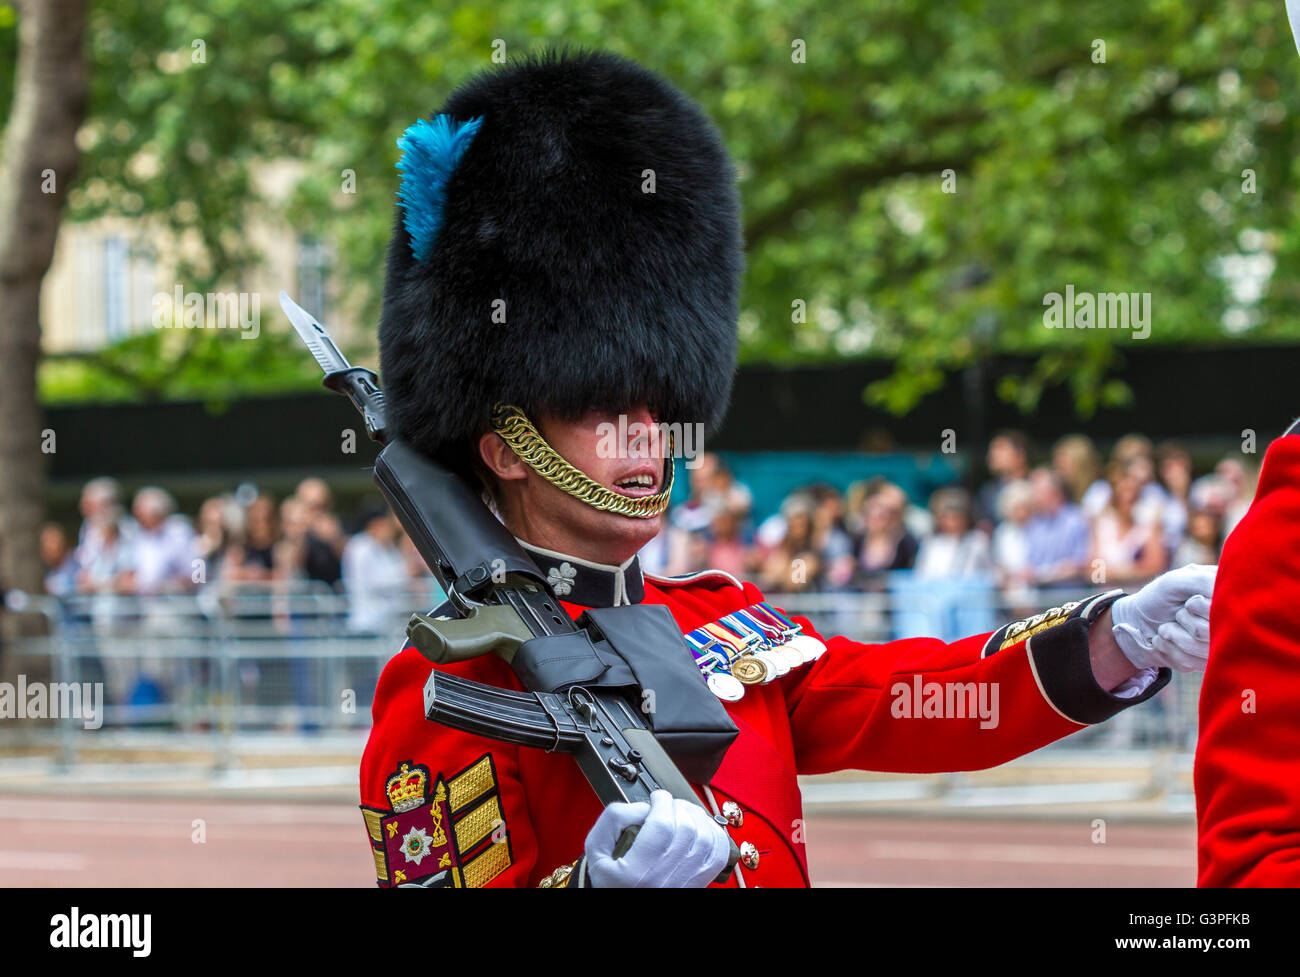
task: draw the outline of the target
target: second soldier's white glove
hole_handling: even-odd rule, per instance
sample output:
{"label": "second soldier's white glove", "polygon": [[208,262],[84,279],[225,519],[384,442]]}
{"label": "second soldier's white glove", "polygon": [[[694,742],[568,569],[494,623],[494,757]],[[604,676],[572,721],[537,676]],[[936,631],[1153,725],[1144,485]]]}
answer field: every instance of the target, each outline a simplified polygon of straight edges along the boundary
{"label": "second soldier's white glove", "polygon": [[1180,672],[1204,671],[1208,657],[1209,643],[1209,617],[1216,566],[1190,564],[1155,578],[1135,594],[1122,597],[1111,606],[1112,633],[1121,651],[1137,668],[1168,667]]}
{"label": "second soldier's white glove", "polygon": [[[699,804],[675,798],[664,789],[652,792],[650,802],[609,804],[594,824],[585,841],[588,877],[594,888],[684,888],[705,887],[716,879],[727,863],[730,845],[727,833]],[[642,825],[634,843],[622,857],[615,859],[611,854],[623,830],[637,824]]]}

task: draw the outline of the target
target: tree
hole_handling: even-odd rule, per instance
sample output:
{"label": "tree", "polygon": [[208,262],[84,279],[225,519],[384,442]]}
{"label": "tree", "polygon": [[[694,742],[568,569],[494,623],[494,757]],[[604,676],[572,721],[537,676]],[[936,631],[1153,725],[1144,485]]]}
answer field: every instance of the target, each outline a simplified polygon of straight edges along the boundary
{"label": "tree", "polygon": [[65,201],[77,167],[76,134],[86,106],[88,80],[83,41],[86,8],[83,0],[23,0],[20,9],[16,70],[13,78],[12,97],[0,150],[0,361],[5,367],[0,388],[0,578],[5,586],[40,591],[41,579],[38,538],[42,507],[44,461],[41,416],[36,387],[40,342],[40,286],[51,261]]}
{"label": "tree", "polygon": [[[1300,240],[1293,217],[1300,144],[1300,70],[1282,7],[1271,0],[1044,0],[793,2],[655,3],[625,6],[541,4],[531,16],[509,1],[447,14],[424,5],[389,1],[347,20],[317,11],[317,30],[338,42],[337,57],[281,72],[286,88],[332,93],[314,103],[307,177],[300,186],[294,213],[337,242],[352,294],[374,305],[391,214],[393,139],[415,117],[427,114],[495,48],[511,55],[544,42],[610,47],[668,75],[702,103],[719,124],[740,167],[749,265],[743,298],[742,357],[752,361],[800,361],[883,355],[899,363],[893,379],[871,391],[873,400],[901,413],[940,383],[944,374],[995,349],[1037,353],[1037,366],[1025,376],[999,379],[1000,394],[1030,410],[1045,385],[1070,384],[1082,416],[1125,399],[1126,389],[1106,378],[1133,342],[1176,344],[1295,339],[1300,335],[1295,302]],[[1045,329],[1044,297],[1069,285],[1086,292],[1150,292],[1154,320],[1147,340],[1116,330]],[[356,194],[338,192],[342,168],[356,171]],[[1246,267],[1234,278],[1223,273],[1224,261]]]}

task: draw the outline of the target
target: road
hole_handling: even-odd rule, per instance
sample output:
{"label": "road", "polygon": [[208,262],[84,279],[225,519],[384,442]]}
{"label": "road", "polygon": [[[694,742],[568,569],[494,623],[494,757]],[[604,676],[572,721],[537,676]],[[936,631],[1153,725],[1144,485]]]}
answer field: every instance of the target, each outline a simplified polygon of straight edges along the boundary
{"label": "road", "polygon": [[[367,886],[373,884],[373,868],[358,809],[342,804],[193,799],[153,800],[93,797],[72,801],[57,797],[0,795],[0,886]],[[852,816],[813,813],[806,818],[809,863],[814,884],[824,886],[1040,886],[1063,887],[1192,886],[1195,881],[1195,831],[1190,823],[1109,822],[1102,843],[1091,819],[943,818]]]}

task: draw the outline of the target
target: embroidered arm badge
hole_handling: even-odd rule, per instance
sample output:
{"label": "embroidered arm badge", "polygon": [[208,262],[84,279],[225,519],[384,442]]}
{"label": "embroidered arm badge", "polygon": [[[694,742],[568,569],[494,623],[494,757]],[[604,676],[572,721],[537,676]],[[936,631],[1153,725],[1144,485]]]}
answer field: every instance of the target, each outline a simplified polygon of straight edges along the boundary
{"label": "embroidered arm badge", "polygon": [[453,776],[431,776],[428,766],[406,761],[387,779],[385,788],[390,810],[360,805],[369,834],[379,887],[483,887],[513,863],[510,839],[505,824],[492,756],[489,752]]}

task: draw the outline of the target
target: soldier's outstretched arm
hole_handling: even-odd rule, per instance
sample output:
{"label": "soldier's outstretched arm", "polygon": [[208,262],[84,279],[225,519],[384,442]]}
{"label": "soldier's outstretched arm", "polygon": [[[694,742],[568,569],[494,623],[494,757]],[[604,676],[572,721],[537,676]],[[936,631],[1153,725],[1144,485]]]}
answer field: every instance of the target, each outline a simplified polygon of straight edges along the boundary
{"label": "soldier's outstretched arm", "polygon": [[[1090,628],[1104,618],[1122,594],[1116,591],[1059,607],[992,632],[949,643],[923,637],[870,645],[839,636],[822,639],[829,649],[816,663],[783,679],[799,774],[854,769],[920,773],[980,769],[1006,762],[1151,698],[1171,679],[1171,668],[1149,668],[1111,688],[1103,688],[1095,675]],[[817,635],[809,620],[795,617],[806,633]],[[755,587],[745,584],[751,601],[763,599]]]}

